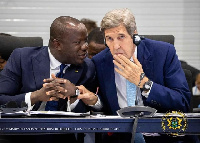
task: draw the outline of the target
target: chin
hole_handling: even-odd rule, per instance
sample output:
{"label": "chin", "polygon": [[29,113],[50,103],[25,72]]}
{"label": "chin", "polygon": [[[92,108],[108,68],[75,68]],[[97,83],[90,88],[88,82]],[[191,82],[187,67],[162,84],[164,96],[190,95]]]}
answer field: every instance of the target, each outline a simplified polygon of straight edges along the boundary
{"label": "chin", "polygon": [[75,61],[77,62],[74,64],[78,65],[82,64],[84,61],[84,59],[82,60]]}

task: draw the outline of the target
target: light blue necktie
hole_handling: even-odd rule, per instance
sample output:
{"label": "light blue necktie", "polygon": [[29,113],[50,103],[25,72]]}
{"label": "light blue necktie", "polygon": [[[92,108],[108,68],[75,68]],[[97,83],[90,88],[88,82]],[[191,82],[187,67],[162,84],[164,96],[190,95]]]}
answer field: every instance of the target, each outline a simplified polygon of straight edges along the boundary
{"label": "light blue necktie", "polygon": [[[137,94],[136,91],[136,85],[132,83],[127,80],[126,81],[126,87],[127,101],[128,106],[135,106],[136,94]],[[145,143],[145,141],[143,135],[140,133],[135,133],[135,138],[134,143]]]}
{"label": "light blue necktie", "polygon": [[126,81],[126,87],[127,101],[128,106],[134,106],[135,105],[136,95],[136,85],[132,83],[127,80]]}

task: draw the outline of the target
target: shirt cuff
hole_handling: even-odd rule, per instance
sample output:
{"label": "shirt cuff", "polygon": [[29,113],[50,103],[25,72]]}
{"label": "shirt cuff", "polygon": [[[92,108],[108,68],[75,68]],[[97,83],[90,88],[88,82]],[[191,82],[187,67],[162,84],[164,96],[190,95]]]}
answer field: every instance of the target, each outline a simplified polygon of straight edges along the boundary
{"label": "shirt cuff", "polygon": [[70,105],[70,109],[73,110],[75,108],[79,101],[79,99],[76,100],[76,101],[71,104]]}
{"label": "shirt cuff", "polygon": [[26,93],[25,96],[25,102],[28,106],[27,112],[28,111],[32,110],[32,109],[34,105],[32,107],[31,105],[31,101],[30,97],[32,92],[28,92],[30,93]]}
{"label": "shirt cuff", "polygon": [[97,110],[100,110],[102,108],[102,104],[99,97],[97,96],[99,95],[94,94],[96,95],[98,99],[97,100],[97,101],[95,105],[87,105]]}

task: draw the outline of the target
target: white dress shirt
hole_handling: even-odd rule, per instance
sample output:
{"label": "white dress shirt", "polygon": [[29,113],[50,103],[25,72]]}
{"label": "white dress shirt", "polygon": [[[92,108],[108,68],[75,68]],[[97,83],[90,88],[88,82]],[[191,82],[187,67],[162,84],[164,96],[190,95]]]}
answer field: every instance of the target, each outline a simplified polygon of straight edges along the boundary
{"label": "white dress shirt", "polygon": [[200,95],[200,90],[196,87],[198,86],[194,86],[192,89],[193,96],[194,95]]}

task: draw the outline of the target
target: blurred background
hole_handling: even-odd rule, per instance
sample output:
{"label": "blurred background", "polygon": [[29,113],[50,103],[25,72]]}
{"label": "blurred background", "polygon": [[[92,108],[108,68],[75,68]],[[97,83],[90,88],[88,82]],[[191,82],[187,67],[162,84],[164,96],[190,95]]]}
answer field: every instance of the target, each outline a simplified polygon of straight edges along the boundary
{"label": "blurred background", "polygon": [[64,15],[72,16],[78,19],[87,18],[93,20],[100,26],[101,19],[102,19],[106,12],[112,9],[119,8],[128,8],[135,14],[139,35],[174,35],[175,39],[175,45],[179,59],[185,61],[189,64],[198,69],[200,69],[200,4],[200,0],[167,0],[163,1],[159,0],[0,0],[0,33],[5,33],[13,35],[11,36],[28,37],[38,37],[38,36],[43,38],[43,45],[48,45],[49,33],[49,28],[53,20],[57,17]]}

